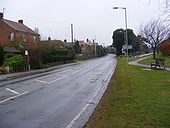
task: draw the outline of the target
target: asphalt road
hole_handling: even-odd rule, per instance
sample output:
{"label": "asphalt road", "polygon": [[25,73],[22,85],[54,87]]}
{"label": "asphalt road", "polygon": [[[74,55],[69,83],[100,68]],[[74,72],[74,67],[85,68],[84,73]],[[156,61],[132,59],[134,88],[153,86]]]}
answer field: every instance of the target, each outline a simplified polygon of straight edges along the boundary
{"label": "asphalt road", "polygon": [[112,55],[108,55],[103,57],[80,62],[74,65],[61,68],[47,72],[39,74],[29,76],[6,81],[1,81],[0,84],[0,128],[79,128],[83,126],[85,122],[86,122],[101,98],[115,69],[116,65],[116,58]]}

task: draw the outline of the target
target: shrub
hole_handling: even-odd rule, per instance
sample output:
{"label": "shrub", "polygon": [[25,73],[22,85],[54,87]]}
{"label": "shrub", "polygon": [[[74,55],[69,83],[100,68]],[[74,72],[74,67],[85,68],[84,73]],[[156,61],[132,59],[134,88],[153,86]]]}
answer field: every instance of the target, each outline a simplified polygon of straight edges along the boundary
{"label": "shrub", "polygon": [[4,61],[3,66],[8,66],[13,69],[14,72],[21,71],[23,70],[24,64],[23,60],[22,55],[16,55],[14,56],[9,58]]}
{"label": "shrub", "polygon": [[169,39],[165,41],[160,44],[160,51],[165,55],[170,55],[170,39]]}
{"label": "shrub", "polygon": [[45,47],[43,44],[37,43],[30,43],[28,44],[27,44],[23,47],[26,47],[24,48],[28,50],[30,58],[30,64],[32,69],[40,69],[42,64],[42,56],[45,50],[44,51]]}
{"label": "shrub", "polygon": [[18,54],[12,53],[6,53],[4,57],[5,60]]}
{"label": "shrub", "polygon": [[59,61],[63,61],[65,63],[66,60],[73,60],[75,56],[75,52],[72,50],[67,50],[63,48],[59,47],[55,46],[57,47],[51,47],[48,51],[44,52],[43,57],[43,63],[48,64],[46,63],[51,63]]}

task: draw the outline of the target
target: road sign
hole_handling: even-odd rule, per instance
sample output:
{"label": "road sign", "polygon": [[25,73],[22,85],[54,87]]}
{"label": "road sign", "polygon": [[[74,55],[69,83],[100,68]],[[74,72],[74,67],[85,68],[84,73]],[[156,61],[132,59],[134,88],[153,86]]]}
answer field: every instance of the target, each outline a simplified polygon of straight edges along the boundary
{"label": "road sign", "polygon": [[28,55],[28,50],[25,50],[25,55]]}
{"label": "road sign", "polygon": [[124,46],[123,44],[123,49],[132,49],[132,45],[129,45],[125,44]]}

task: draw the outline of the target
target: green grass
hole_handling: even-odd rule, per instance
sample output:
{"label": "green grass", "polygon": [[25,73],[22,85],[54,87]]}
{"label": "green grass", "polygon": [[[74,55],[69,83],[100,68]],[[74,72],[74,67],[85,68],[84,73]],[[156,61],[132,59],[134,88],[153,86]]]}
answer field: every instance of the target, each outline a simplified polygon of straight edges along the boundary
{"label": "green grass", "polygon": [[[155,58],[165,59],[166,67],[170,67],[170,56],[162,55],[163,54],[159,54],[155,56],[157,57]],[[141,61],[139,61],[139,63],[144,64],[150,65],[153,60],[154,62],[153,56],[150,57]]]}
{"label": "green grass", "polygon": [[101,101],[90,118],[90,119],[84,127],[85,128],[170,128],[170,72],[163,70],[149,70],[151,71],[142,70],[143,67],[135,66],[128,65],[128,68],[125,64],[126,61],[123,59],[119,59],[119,63],[115,73],[111,80],[107,90],[103,97]]}

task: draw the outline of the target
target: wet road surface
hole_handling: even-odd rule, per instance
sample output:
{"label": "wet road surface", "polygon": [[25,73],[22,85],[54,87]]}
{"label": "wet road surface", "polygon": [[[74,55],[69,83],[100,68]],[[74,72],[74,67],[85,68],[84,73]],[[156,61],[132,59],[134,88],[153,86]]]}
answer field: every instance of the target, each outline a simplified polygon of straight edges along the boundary
{"label": "wet road surface", "polygon": [[0,82],[1,87],[0,88],[0,128],[79,128],[83,126],[85,122],[86,122],[101,98],[115,69],[116,65],[116,58],[112,55],[107,55],[107,56],[99,58],[89,60],[78,63],[74,65],[65,67],[51,71],[39,74],[29,76],[12,80],[4,81]]}

